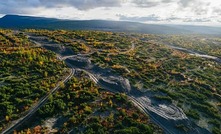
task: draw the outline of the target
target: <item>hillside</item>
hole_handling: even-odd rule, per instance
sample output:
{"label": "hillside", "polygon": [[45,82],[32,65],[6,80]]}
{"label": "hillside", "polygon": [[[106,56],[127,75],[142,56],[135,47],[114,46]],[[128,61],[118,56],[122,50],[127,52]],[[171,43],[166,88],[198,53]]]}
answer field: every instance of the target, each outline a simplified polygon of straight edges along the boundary
{"label": "hillside", "polygon": [[44,44],[48,44],[47,40],[43,40],[39,37],[49,38],[49,41],[61,44],[73,50],[75,54],[70,54],[64,57],[69,63],[82,70],[96,83],[105,89],[114,92],[123,93],[140,109],[148,110],[148,114],[154,122],[160,126],[166,133],[203,133],[208,134],[208,130],[213,133],[219,133],[221,116],[220,111],[220,86],[221,74],[220,61],[221,39],[215,36],[189,35],[161,35],[139,34],[118,33],[94,31],[73,31],[57,30],[53,31],[43,30],[32,30],[25,31],[31,34],[33,40],[40,42]]}
{"label": "hillside", "polygon": [[196,26],[185,25],[162,25],[146,24],[134,22],[118,21],[93,20],[63,20],[50,18],[36,17],[25,16],[11,15],[6,15],[0,19],[0,27],[2,28],[23,29],[27,28],[46,29],[56,29],[77,30],[102,30],[106,31],[125,32],[145,33],[154,34],[217,34],[221,35],[221,28],[219,27]]}
{"label": "hillside", "polygon": [[[220,66],[221,62],[221,42],[220,38],[216,36],[194,35],[163,35],[119,33],[98,31],[87,31],[45,30],[27,29],[22,31],[5,30],[1,30],[1,34],[0,55],[3,62],[0,63],[3,67],[2,71],[0,87],[2,102],[0,105],[3,107],[2,112],[0,128],[3,133],[16,130],[20,132],[24,131],[39,132],[56,131],[60,133],[86,133],[99,131],[101,133],[133,133],[137,132],[144,133],[147,131],[151,133],[168,133],[193,134],[210,133],[219,134],[221,126],[221,115],[220,111],[221,107],[221,83],[221,70]],[[19,119],[17,124],[12,123]],[[60,87],[60,89],[56,89],[56,85]],[[13,90],[15,86],[17,90]]]}
{"label": "hillside", "polygon": [[[0,132],[4,134],[12,133],[14,130],[14,133],[50,133],[55,131],[59,133],[67,133],[71,131],[75,133],[115,133],[135,132],[138,133],[162,133],[162,129],[152,122],[149,117],[134,106],[129,100],[125,94],[117,93],[112,93],[102,88],[92,81],[83,71],[73,67],[64,59],[65,55],[72,53],[70,49],[62,47],[57,48],[59,44],[51,44],[48,46],[42,43],[38,43],[28,38],[30,37],[20,32],[9,30],[0,30],[0,56],[1,60],[0,64],[1,68],[0,73]],[[44,121],[46,124],[42,124]],[[67,50],[69,51],[62,53]]]}

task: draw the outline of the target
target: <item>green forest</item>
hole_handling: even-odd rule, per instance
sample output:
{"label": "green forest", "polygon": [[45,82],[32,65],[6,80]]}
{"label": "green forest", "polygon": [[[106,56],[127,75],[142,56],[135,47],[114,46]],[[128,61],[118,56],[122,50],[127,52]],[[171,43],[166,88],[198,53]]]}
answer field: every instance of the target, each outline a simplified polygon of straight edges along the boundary
{"label": "green forest", "polygon": [[[47,133],[51,131],[55,131],[55,133],[87,133],[93,134],[114,133],[119,134],[126,133],[130,134],[163,133],[163,129],[157,124],[152,121],[149,116],[144,113],[131,102],[126,93],[121,92],[117,93],[107,90],[92,81],[88,74],[83,71],[75,69],[74,75],[68,82],[60,83],[71,71],[65,60],[59,59],[56,53],[36,44],[29,36],[45,38],[44,41],[51,45],[58,44],[71,50],[75,55],[90,59],[91,64],[103,69],[110,69],[113,73],[129,80],[131,87],[144,94],[147,93],[155,94],[150,97],[157,101],[167,104],[172,104],[182,109],[188,118],[193,122],[199,126],[206,129],[215,134],[221,134],[221,62],[221,39],[217,36],[191,35],[165,35],[143,34],[116,32],[89,31],[45,30],[27,29],[22,31],[0,30],[0,114],[0,131],[4,130],[9,125],[15,120],[25,115],[41,98],[49,93],[56,85],[60,85],[61,88],[54,93],[50,95],[46,103],[27,121],[13,132],[16,133]],[[54,129],[45,127],[45,123],[51,119],[61,120]],[[178,128],[185,132],[188,132],[184,125],[177,125]],[[207,58],[206,55],[215,57],[217,58]],[[197,55],[204,55],[203,58]],[[31,124],[34,120],[35,124]]]}

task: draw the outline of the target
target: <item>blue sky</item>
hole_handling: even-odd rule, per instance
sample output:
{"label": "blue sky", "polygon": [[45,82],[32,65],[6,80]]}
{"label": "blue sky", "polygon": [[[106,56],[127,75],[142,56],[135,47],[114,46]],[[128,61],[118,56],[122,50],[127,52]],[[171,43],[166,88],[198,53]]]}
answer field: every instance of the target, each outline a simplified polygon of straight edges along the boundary
{"label": "blue sky", "polygon": [[86,20],[95,19],[112,20],[133,21],[145,23],[170,24],[181,24],[214,25],[220,25],[221,21],[221,0],[0,0],[0,15],[11,14],[25,15],[36,16],[49,17],[65,19],[75,19]]}

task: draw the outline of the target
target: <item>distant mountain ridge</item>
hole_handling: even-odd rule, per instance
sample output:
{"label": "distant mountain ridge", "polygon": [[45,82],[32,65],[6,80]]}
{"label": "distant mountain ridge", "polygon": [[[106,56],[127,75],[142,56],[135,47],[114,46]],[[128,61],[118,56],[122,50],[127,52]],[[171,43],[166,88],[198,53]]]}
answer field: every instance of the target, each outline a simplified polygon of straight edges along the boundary
{"label": "distant mountain ridge", "polygon": [[0,28],[21,29],[29,28],[44,29],[55,29],[76,30],[102,30],[106,31],[127,32],[145,33],[152,34],[210,34],[221,35],[221,27],[196,26],[184,25],[166,25],[150,24],[146,24],[135,22],[117,21],[95,20],[64,20],[51,18],[37,17],[26,16],[12,15],[7,15],[1,18],[0,19]]}

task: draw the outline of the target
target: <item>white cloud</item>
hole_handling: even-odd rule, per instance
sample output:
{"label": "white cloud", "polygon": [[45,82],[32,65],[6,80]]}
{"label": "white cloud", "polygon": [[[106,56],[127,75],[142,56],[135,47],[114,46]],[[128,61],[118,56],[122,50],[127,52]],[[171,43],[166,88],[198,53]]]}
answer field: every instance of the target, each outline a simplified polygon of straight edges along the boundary
{"label": "white cloud", "polygon": [[219,0],[157,0],[0,0],[0,14],[14,14],[27,15],[38,16],[55,17],[65,19],[101,19],[124,20],[130,20],[142,22],[170,23],[180,23],[191,24],[194,22],[201,24],[205,24],[212,23],[210,24],[220,23],[221,17],[221,9],[220,11],[221,1]]}

